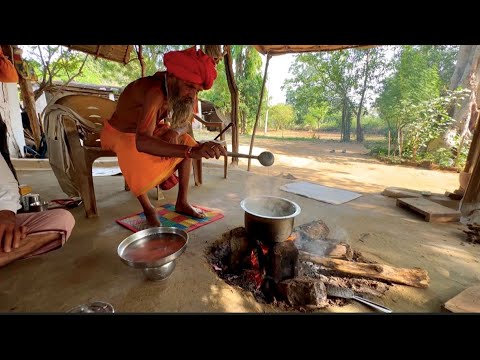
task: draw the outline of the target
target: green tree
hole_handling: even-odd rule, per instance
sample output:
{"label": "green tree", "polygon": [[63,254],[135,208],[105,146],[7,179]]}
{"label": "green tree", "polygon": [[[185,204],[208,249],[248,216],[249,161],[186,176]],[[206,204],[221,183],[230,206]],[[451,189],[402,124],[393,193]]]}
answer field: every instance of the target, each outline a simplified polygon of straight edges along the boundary
{"label": "green tree", "polygon": [[[250,46],[238,45],[232,46],[232,54],[234,61],[233,66],[235,75],[235,79],[239,90],[240,132],[243,134],[247,133],[253,125],[255,119],[263,77],[261,70],[262,66],[262,59],[259,53],[255,49]],[[231,112],[230,93],[228,87],[225,71],[225,64],[222,62],[217,65],[217,78],[212,88],[208,91],[202,92],[201,96],[203,99],[211,101],[222,110],[226,112]],[[263,108],[266,105],[262,104]]]}
{"label": "green tree", "polygon": [[340,112],[342,116],[341,124],[342,140],[349,141],[352,114],[357,116],[357,141],[363,141],[363,134],[361,127],[361,120],[366,104],[373,95],[373,91],[383,75],[386,64],[385,57],[385,49],[380,47],[360,50],[356,49],[338,51],[327,53],[314,53],[298,55],[290,70],[292,78],[286,81],[283,87],[286,91],[287,103],[292,104],[295,108],[297,123],[305,124],[305,117],[309,112],[309,108],[318,106],[323,102],[328,102],[333,112]]}
{"label": "green tree", "polygon": [[[26,58],[29,59],[30,63],[39,77],[39,83],[40,87],[36,92],[36,97],[40,96],[42,92],[52,85],[53,81],[62,81],[65,85],[74,79],[78,82],[91,84],[117,86],[123,87],[141,76],[141,66],[136,52],[132,51],[131,57],[128,64],[124,64],[100,58],[95,59],[93,56],[89,55],[57,45],[48,45],[44,46],[21,46],[28,50]],[[142,45],[142,53],[145,66],[145,76],[152,75],[156,72],[165,70],[163,62],[163,56],[166,52],[174,50],[181,50],[194,45]]]}
{"label": "green tree", "polygon": [[327,102],[322,102],[317,106],[309,107],[308,112],[305,116],[305,123],[312,129],[316,128],[318,132],[320,129],[320,125],[324,119],[329,109],[329,106]]}
{"label": "green tree", "polygon": [[82,54],[59,45],[37,45],[35,46],[21,46],[22,50],[26,49],[25,58],[30,61],[30,66],[32,66],[39,80],[39,86],[34,92],[35,99],[39,98],[45,90],[52,86],[54,80],[63,80],[65,85],[81,75],[85,64],[89,55]]}
{"label": "green tree", "polygon": [[283,131],[290,128],[294,122],[294,113],[292,105],[282,104],[276,104],[270,108],[269,113],[269,118],[273,127],[277,130],[282,130],[282,138],[284,135]]}
{"label": "green tree", "polygon": [[424,52],[412,46],[403,46],[400,51],[394,65],[394,73],[385,80],[382,92],[378,98],[377,103],[380,115],[388,124],[390,130],[392,130],[398,144],[400,156],[402,152],[403,136],[403,129],[409,124],[417,120],[421,109],[418,105],[423,102],[431,100],[440,96],[440,91],[442,84],[439,74],[438,69],[435,65],[432,66]]}
{"label": "green tree", "polygon": [[416,160],[417,153],[421,148],[426,149],[429,142],[438,138],[455,120],[447,113],[452,105],[457,103],[467,96],[468,98],[469,90],[447,91],[446,95],[423,101],[417,105],[405,103],[406,108],[414,109],[413,112],[416,116],[414,121],[408,123],[406,127],[406,148],[411,152],[413,160]]}

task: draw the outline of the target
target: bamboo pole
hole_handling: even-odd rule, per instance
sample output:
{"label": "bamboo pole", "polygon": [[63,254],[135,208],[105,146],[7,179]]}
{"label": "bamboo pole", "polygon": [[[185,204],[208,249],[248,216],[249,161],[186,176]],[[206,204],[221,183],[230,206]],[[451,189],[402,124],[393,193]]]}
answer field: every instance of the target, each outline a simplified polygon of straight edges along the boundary
{"label": "bamboo pole", "polygon": [[[225,46],[226,51],[224,57],[225,69],[227,81],[229,89],[231,96],[231,113],[232,133],[232,152],[239,153],[238,128],[238,121],[239,105],[238,107],[239,99],[238,88],[235,81],[232,64],[233,62],[230,44]],[[238,165],[238,157],[232,157],[232,164]]]}
{"label": "bamboo pole", "polygon": [[[261,107],[263,99],[265,86],[267,78],[267,74],[268,70],[269,62],[272,55],[271,54],[267,54],[267,58],[265,67],[264,76],[263,82],[260,95],[259,103],[256,116],[255,124],[254,124],[252,136],[250,144],[249,154],[251,157],[252,153],[254,140],[257,126],[261,110]],[[247,171],[250,171],[251,163],[251,158],[249,158],[248,161]]]}

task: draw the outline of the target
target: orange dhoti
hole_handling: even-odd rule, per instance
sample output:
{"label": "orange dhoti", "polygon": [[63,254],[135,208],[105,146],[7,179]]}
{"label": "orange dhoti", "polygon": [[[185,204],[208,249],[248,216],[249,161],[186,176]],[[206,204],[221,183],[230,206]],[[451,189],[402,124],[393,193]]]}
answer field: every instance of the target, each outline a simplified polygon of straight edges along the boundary
{"label": "orange dhoti", "polygon": [[[133,194],[137,197],[148,192],[152,188],[168,179],[174,173],[176,166],[184,159],[175,157],[161,157],[139,152],[136,147],[136,135],[133,133],[125,133],[117,130],[110,125],[108,121],[105,120],[101,135],[101,140],[102,148],[108,150],[115,152],[118,158],[118,163],[126,182]],[[198,144],[189,134],[185,134],[179,137],[179,144],[194,146]]]}

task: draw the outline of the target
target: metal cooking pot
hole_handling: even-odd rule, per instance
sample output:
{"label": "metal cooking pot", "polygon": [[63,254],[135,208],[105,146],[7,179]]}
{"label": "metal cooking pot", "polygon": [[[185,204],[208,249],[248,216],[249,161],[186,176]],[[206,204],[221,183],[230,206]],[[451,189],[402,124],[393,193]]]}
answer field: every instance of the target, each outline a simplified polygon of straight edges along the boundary
{"label": "metal cooking pot", "polygon": [[241,201],[240,205],[245,212],[245,229],[250,239],[258,240],[265,243],[280,242],[286,241],[293,231],[294,223],[294,219],[301,211],[300,206],[294,202],[284,198],[269,196],[256,196],[249,197]]}

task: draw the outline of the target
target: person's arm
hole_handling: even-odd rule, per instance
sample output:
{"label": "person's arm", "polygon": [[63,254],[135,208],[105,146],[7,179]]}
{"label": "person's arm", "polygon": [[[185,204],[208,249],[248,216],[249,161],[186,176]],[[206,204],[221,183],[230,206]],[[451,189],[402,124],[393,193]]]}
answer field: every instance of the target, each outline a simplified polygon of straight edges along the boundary
{"label": "person's arm", "polygon": [[23,226],[16,226],[16,211],[21,208],[20,201],[20,196],[17,182],[3,157],[0,154],[0,252],[10,252],[12,248],[18,248],[20,241],[26,237],[27,228]]}
{"label": "person's arm", "polygon": [[18,75],[14,65],[13,64],[3,53],[3,51],[0,45],[0,82],[10,83],[14,83],[18,82]]}
{"label": "person's arm", "polygon": [[174,144],[153,136],[156,122],[156,116],[162,105],[165,100],[163,95],[160,89],[151,89],[146,95],[142,118],[137,126],[136,139],[136,146],[138,151],[161,157],[175,157],[184,158],[189,157],[198,159],[204,157],[208,159],[214,157],[218,159],[221,155],[226,155],[226,150],[215,141],[210,141],[195,147],[191,147],[186,145]]}

